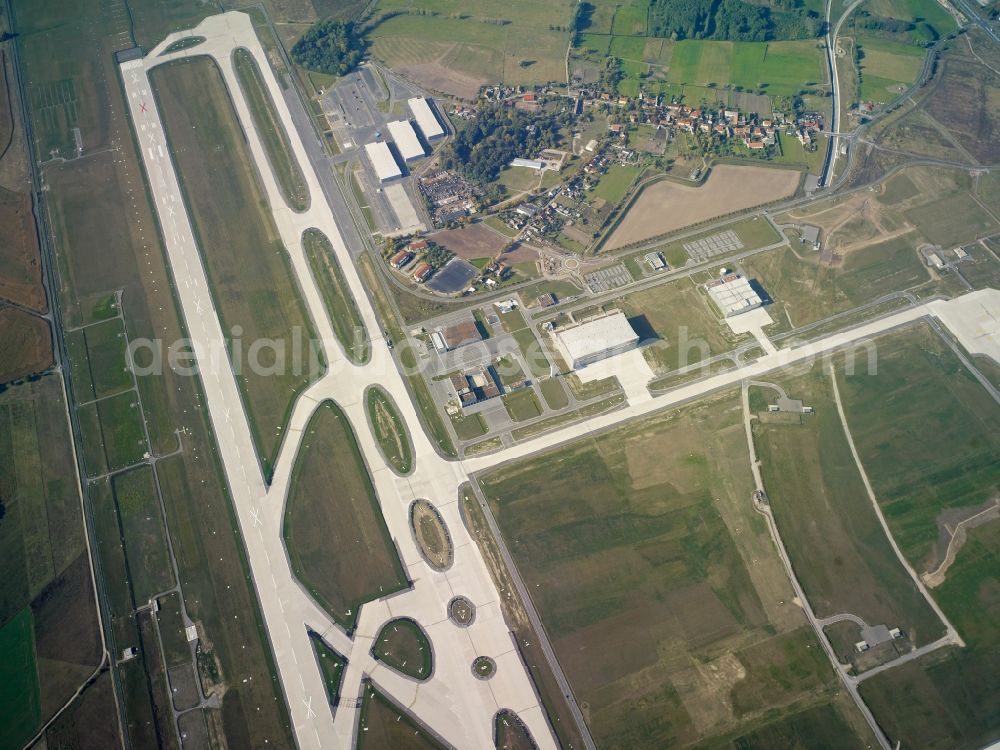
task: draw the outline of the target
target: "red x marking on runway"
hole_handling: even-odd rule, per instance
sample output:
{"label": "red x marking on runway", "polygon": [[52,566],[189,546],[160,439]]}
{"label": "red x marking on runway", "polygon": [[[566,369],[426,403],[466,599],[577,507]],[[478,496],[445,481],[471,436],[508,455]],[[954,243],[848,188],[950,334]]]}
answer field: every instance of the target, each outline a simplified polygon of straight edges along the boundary
{"label": "red x marking on runway", "polygon": [[147,112],[147,104],[143,101],[140,105],[140,111],[144,113]]}

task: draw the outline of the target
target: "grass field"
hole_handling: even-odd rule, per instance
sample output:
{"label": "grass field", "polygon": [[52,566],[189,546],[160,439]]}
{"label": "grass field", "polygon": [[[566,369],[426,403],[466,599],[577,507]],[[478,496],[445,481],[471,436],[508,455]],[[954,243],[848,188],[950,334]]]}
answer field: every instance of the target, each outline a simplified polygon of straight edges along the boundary
{"label": "grass field", "polygon": [[948,648],[876,676],[862,684],[860,691],[890,738],[911,747],[972,749],[986,746],[1000,737],[1000,716],[997,712],[995,698],[1000,690],[1000,638],[996,626],[1000,598],[997,593],[996,572],[1000,566],[1000,522],[995,520],[971,531],[944,584],[935,590],[935,596],[968,644],[966,649]]}
{"label": "grass field", "polygon": [[346,659],[324,642],[321,637],[315,634],[310,634],[315,656],[323,677],[330,706],[338,705],[343,675],[347,665]]}
{"label": "grass field", "polygon": [[348,357],[353,361],[360,364],[366,362],[370,356],[370,343],[369,336],[356,303],[348,287],[329,240],[318,230],[310,229],[303,234],[303,245],[316,281],[324,300],[334,332]]}
{"label": "grass field", "polygon": [[[818,364],[807,374],[784,378],[778,382],[790,396],[814,407],[816,414],[799,417],[774,417],[761,408],[753,428],[770,505],[795,571],[818,618],[849,611],[869,623],[901,628],[919,646],[943,635],[943,625],[928,605],[896,557],[874,513],[850,453],[832,395],[832,387],[826,371]],[[777,395],[772,389],[758,389],[771,403]]]}
{"label": "grass field", "polygon": [[729,395],[630,427],[587,439],[507,467],[482,481],[487,499],[533,599],[598,745],[637,748],[684,747],[742,734],[817,702],[829,702],[835,691],[835,679],[799,612],[790,602],[790,589],[765,528],[746,501],[752,488],[739,404]]}
{"label": "grass field", "polygon": [[247,50],[237,49],[233,54],[233,65],[256,126],[266,149],[269,162],[286,201],[293,210],[302,211],[308,207],[310,200],[309,192],[301,169],[292,151],[288,136],[278,118],[275,108],[253,56]]}
{"label": "grass field", "polygon": [[357,750],[443,750],[442,746],[413,718],[404,710],[384,695],[372,683],[365,681],[364,686],[359,721]]}
{"label": "grass field", "polygon": [[548,408],[554,410],[565,408],[568,404],[569,400],[565,390],[559,379],[555,378],[548,378],[540,384],[540,389],[543,397]]}
{"label": "grass field", "polygon": [[509,415],[515,421],[524,421],[542,415],[542,408],[532,388],[526,388],[503,396],[502,399]]}
{"label": "grass field", "polygon": [[407,580],[387,529],[369,476],[347,417],[333,402],[325,401],[307,424],[305,439],[297,458],[285,512],[283,533],[294,573],[317,601],[346,629],[353,630],[360,604],[405,588]]}
{"label": "grass field", "polygon": [[429,641],[421,628],[414,620],[406,618],[398,618],[385,623],[372,645],[372,655],[396,671],[421,681],[429,679],[433,669],[432,655]]}
{"label": "grass field", "polygon": [[760,43],[684,40],[674,44],[667,78],[671,83],[704,86],[712,84],[720,87],[728,84],[773,95],[797,95],[801,90],[815,88],[825,80],[821,50],[815,40]]}
{"label": "grass field", "polygon": [[926,51],[922,48],[910,44],[888,41],[873,37],[860,37],[857,42],[861,55],[860,65],[861,83],[859,95],[862,100],[888,103],[895,100],[916,78],[921,69]]}
{"label": "grass field", "polygon": [[114,477],[112,485],[123,531],[130,576],[136,601],[140,605],[150,600],[154,595],[167,589],[174,585],[159,507],[153,482],[152,470],[148,466],[144,466]]}
{"label": "grass field", "polygon": [[[289,262],[255,177],[253,164],[220,74],[214,63],[204,57],[156,68],[150,77],[158,100],[170,146],[225,333],[229,334],[234,361],[262,466],[268,477],[293,398],[322,372],[323,365],[308,343],[314,338],[312,326],[296,288]],[[274,339],[274,347],[243,351],[243,341],[251,342]],[[303,361],[290,361],[298,338]]]}
{"label": "grass field", "polygon": [[839,375],[849,426],[880,503],[899,546],[918,572],[935,567],[944,554],[939,547],[939,515],[946,510],[977,507],[996,496],[1000,485],[1000,465],[995,458],[1000,450],[1000,434],[996,429],[1000,408],[931,329],[921,326],[896,335],[878,339],[878,375],[868,377],[863,361],[855,375]]}
{"label": "grass field", "polygon": [[617,205],[624,197],[639,173],[639,167],[612,165],[601,178],[591,192],[596,197],[603,199],[613,206]]}
{"label": "grass field", "polygon": [[69,353],[71,373],[78,398],[83,401],[110,396],[131,388],[133,384],[126,360],[127,345],[121,320],[116,319],[68,332],[66,336]]}
{"label": "grass field", "polygon": [[643,350],[647,360],[657,371],[666,371],[697,363],[709,357],[732,349],[740,339],[721,323],[708,297],[686,278],[676,282],[631,293],[617,300],[617,305],[629,318],[641,341],[652,342]]}
{"label": "grass field", "polygon": [[386,392],[377,386],[371,386],[367,392],[366,403],[373,432],[385,459],[399,474],[407,474],[413,469],[413,451],[405,425],[395,405]]}

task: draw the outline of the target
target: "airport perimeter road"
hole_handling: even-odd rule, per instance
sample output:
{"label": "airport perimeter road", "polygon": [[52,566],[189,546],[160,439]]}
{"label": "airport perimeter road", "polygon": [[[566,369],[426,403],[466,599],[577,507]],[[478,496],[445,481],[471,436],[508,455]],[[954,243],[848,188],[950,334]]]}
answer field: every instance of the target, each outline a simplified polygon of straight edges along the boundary
{"label": "airport perimeter road", "polygon": [[[346,700],[331,713],[306,628],[319,632],[349,660],[341,693],[347,697],[360,695],[362,677],[368,676],[449,745],[467,749],[493,746],[493,718],[501,707],[517,712],[540,748],[555,748],[555,740],[502,616],[498,593],[478,549],[459,518],[458,487],[467,479],[460,465],[440,458],[427,438],[400,375],[382,338],[375,314],[265,54],[246,14],[231,12],[206,19],[194,30],[172,34],[142,60],[122,63],[121,74],[164,237],[177,292],[200,368],[209,410],[293,726],[297,744],[303,748],[353,748],[357,724],[357,701]],[[264,484],[237,384],[225,353],[224,339],[148,81],[149,69],[178,58],[208,54],[218,63],[248,142],[276,224],[329,363],[329,371],[296,400],[270,487]],[[292,576],[280,530],[284,505],[304,429],[315,409],[325,398],[337,401],[348,415],[370,471],[387,525],[413,585],[409,590],[361,607],[355,637],[349,638],[304,593]],[[313,197],[308,210],[299,214],[287,208],[233,69],[231,52],[239,46],[253,54]],[[341,350],[302,248],[302,231],[316,227],[328,236],[372,339],[372,359],[363,367],[352,365]],[[398,675],[372,659],[370,644],[385,621],[398,616],[412,616],[428,634],[434,655],[434,675],[422,684]],[[381,385],[395,400],[414,442],[415,470],[407,477],[398,477],[386,465],[367,421],[363,393],[372,383]],[[455,563],[445,572],[434,571],[423,561],[409,527],[409,506],[416,497],[433,501],[447,524],[455,549]],[[459,628],[447,618],[447,602],[460,593],[477,605],[476,619],[469,628]],[[472,660],[479,655],[491,656],[498,666],[494,677],[486,682],[473,676]],[[206,40],[190,50],[162,53],[171,43],[194,34]]]}

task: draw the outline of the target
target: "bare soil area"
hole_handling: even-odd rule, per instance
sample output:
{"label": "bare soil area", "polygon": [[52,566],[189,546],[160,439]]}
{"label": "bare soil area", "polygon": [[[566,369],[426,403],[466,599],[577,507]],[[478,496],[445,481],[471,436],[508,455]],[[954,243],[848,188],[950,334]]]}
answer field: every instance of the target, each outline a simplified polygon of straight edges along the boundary
{"label": "bare soil area", "polygon": [[410,78],[425,88],[457,97],[462,99],[473,100],[477,98],[480,88],[489,82],[485,79],[471,76],[449,69],[438,62],[412,64],[397,68],[401,73]]}
{"label": "bare soil area", "polygon": [[461,258],[468,260],[480,258],[493,258],[504,246],[509,240],[482,224],[476,223],[461,228],[441,231],[427,237]]}
{"label": "bare soil area", "polygon": [[704,185],[696,187],[665,180],[647,187],[637,199],[610,238],[606,246],[609,250],[618,248],[734,212],[790,196],[796,192],[802,173],[795,171],[753,166],[721,165],[714,168]]}
{"label": "bare soil area", "polygon": [[16,308],[0,308],[0,383],[6,383],[27,375],[40,372],[46,369],[52,364],[53,358],[51,338],[47,322]]}

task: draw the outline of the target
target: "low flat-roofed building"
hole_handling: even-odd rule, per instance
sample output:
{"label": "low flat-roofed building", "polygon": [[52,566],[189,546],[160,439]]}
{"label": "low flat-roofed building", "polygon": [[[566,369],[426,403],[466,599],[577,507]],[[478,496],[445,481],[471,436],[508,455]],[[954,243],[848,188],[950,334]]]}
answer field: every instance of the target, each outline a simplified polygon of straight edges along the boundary
{"label": "low flat-roofed building", "polygon": [[534,170],[539,170],[545,167],[545,163],[539,160],[520,158],[514,158],[509,165],[511,167],[522,167]]}
{"label": "low flat-roofed building", "polygon": [[420,158],[424,156],[425,152],[412,126],[408,120],[391,121],[387,125],[388,129],[402,157],[406,161],[416,158]]}
{"label": "low flat-roofed building", "polygon": [[408,104],[420,129],[424,136],[428,141],[444,134],[444,130],[433,111],[428,101],[422,97],[415,97],[408,100]]}
{"label": "low flat-roofed building", "polygon": [[666,270],[667,265],[661,253],[654,251],[645,255],[645,259],[653,271]]}
{"label": "low flat-roofed building", "polygon": [[725,317],[730,317],[762,306],[763,301],[746,278],[739,274],[730,274],[721,278],[708,282],[705,286],[711,298]]}
{"label": "low flat-roofed building", "polygon": [[568,328],[555,332],[556,345],[571,368],[578,369],[587,365],[630,350],[638,346],[639,338],[621,311],[615,311],[605,316]]}
{"label": "low flat-roofed building", "polygon": [[481,341],[482,337],[474,320],[468,320],[444,328],[442,334],[448,349],[454,349],[464,345]]}
{"label": "low flat-roofed building", "polygon": [[402,172],[387,144],[379,141],[366,144],[365,149],[367,155],[377,176],[381,182],[400,177]]}

